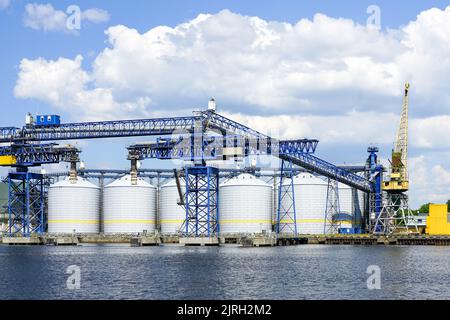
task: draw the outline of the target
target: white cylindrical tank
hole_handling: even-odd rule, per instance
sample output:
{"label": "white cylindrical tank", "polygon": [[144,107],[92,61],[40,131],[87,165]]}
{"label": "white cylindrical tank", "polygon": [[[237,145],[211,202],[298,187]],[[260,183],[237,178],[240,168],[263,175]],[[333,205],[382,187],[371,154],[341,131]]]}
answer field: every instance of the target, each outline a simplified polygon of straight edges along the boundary
{"label": "white cylindrical tank", "polygon": [[339,202],[340,208],[339,222],[341,228],[351,228],[353,224],[353,217],[354,211],[353,204],[353,192],[352,188],[342,183],[338,183]]}
{"label": "white cylindrical tank", "polygon": [[77,233],[88,234],[99,233],[100,219],[100,188],[86,180],[82,178],[78,177],[76,183],[72,183],[67,179],[54,184],[49,187],[48,196],[48,233]]}
{"label": "white cylindrical tank", "polygon": [[156,187],[148,183],[142,179],[138,179],[136,185],[132,185],[130,175],[126,175],[104,187],[103,216],[104,234],[134,234],[146,232],[154,234],[156,222]]}
{"label": "white cylindrical tank", "polygon": [[353,193],[353,205],[354,223],[354,227],[357,228],[361,228],[363,224],[364,214],[365,214],[366,202],[365,197],[366,199],[366,194],[363,192],[359,190],[354,190]]}
{"label": "white cylindrical tank", "polygon": [[272,195],[273,191],[272,186],[257,178],[249,174],[242,174],[221,184],[219,191],[219,220],[220,234],[234,234],[238,233],[243,234],[271,232],[272,228],[272,215],[273,209],[272,202],[273,200]]}
{"label": "white cylindrical tank", "polygon": [[[300,234],[322,234],[324,233],[327,190],[327,183],[323,180],[308,173],[301,173],[294,177],[294,191],[297,227],[297,232]],[[294,228],[294,224],[282,219],[280,227],[284,228],[279,232],[286,233],[291,233]],[[287,210],[292,207],[292,196],[282,196],[283,207]],[[284,179],[284,184],[291,184],[291,179]],[[293,216],[293,209],[290,210],[290,215]]]}
{"label": "white cylindrical tank", "polygon": [[[181,205],[178,205],[180,198],[177,186],[175,179],[173,179],[168,182],[160,187],[159,200],[159,222],[161,230],[161,234],[166,235],[175,234],[179,233],[179,231],[186,217],[185,207]],[[180,180],[181,189],[183,194],[185,193],[185,184],[183,180]]]}

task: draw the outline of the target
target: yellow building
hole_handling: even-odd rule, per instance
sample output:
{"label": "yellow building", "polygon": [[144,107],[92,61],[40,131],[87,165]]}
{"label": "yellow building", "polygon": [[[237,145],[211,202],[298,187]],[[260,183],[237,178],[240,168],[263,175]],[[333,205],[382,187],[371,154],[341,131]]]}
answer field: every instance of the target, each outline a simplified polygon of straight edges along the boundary
{"label": "yellow building", "polygon": [[450,235],[450,224],[448,220],[448,209],[447,204],[429,204],[429,216],[427,217],[426,228],[426,233],[430,235]]}

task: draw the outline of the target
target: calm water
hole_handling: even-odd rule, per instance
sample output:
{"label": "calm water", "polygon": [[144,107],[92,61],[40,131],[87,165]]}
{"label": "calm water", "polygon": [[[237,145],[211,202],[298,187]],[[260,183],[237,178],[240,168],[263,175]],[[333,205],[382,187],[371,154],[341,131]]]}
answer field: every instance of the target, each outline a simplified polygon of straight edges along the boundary
{"label": "calm water", "polygon": [[[127,245],[105,245],[101,246],[61,247],[46,246],[40,247],[18,247],[0,246],[0,299],[227,299],[424,299],[450,299],[450,247],[379,247],[310,245],[272,248],[255,248],[225,247],[210,248],[169,246],[132,248]],[[67,277],[66,270],[69,265],[78,265],[81,269],[81,290],[68,290],[66,284]],[[366,270],[369,265],[378,265],[381,269],[381,290],[368,290],[366,283],[367,277]]]}

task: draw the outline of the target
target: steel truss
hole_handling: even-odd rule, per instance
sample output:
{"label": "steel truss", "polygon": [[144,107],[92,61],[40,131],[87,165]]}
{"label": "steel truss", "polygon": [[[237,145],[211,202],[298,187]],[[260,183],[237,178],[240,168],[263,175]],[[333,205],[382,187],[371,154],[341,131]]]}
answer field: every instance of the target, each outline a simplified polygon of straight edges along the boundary
{"label": "steel truss", "polygon": [[29,236],[34,233],[43,233],[45,228],[44,217],[44,186],[43,175],[35,173],[25,172],[16,172],[8,174],[9,193],[8,205],[9,221],[9,234],[12,236],[18,235],[25,236]]}
{"label": "steel truss", "polygon": [[328,178],[327,192],[326,207],[325,211],[324,234],[337,234],[341,226],[340,211],[339,193],[338,186],[338,181]]}
{"label": "steel truss", "polygon": [[54,143],[49,144],[12,144],[14,145],[0,147],[0,156],[12,155],[16,158],[15,163],[10,166],[15,167],[23,167],[38,166],[44,164],[50,164],[64,162],[77,161],[80,150],[72,146],[60,146]]}
{"label": "steel truss", "polygon": [[185,237],[216,237],[219,232],[219,209],[218,205],[219,197],[219,169],[205,166],[193,166],[185,168],[186,191],[185,195],[186,211],[186,219],[182,227]]}
{"label": "steel truss", "polygon": [[186,131],[190,132],[194,129],[195,123],[203,119],[199,117],[187,116],[189,117],[178,117],[131,120],[104,121],[98,122],[70,123],[53,126],[47,126],[43,127],[37,126],[25,126],[20,130],[13,128],[0,128],[0,142],[46,141],[101,138],[140,136],[161,135],[169,135],[177,131]]}
{"label": "steel truss", "polygon": [[[305,153],[304,150],[298,149],[289,150],[289,145],[285,146],[289,152],[285,153],[280,153],[277,155],[280,159],[291,162],[296,165],[329,178],[332,178],[340,182],[365,192],[373,192],[373,184],[366,179],[314,156],[309,153]],[[280,145],[277,140],[236,122],[211,111],[200,112],[200,114],[207,119],[206,123],[209,128],[216,129],[228,134],[235,134],[239,136],[255,139],[260,139],[264,141],[271,141],[271,143]]]}
{"label": "steel truss", "polygon": [[278,192],[278,206],[276,230],[277,234],[294,234],[294,236],[298,236],[297,222],[297,218],[295,201],[295,197],[294,182],[293,180],[295,173],[293,169],[293,163],[288,161],[283,160],[281,168],[280,181]]}
{"label": "steel truss", "polygon": [[[373,234],[389,236],[395,233],[410,233],[410,230],[407,225],[408,217],[412,216],[412,212],[409,208],[409,203],[408,194],[404,193],[391,193],[383,192],[381,200],[381,211],[371,222],[371,229]],[[379,200],[375,193],[370,196],[371,207],[375,207]],[[416,225],[416,229],[413,232],[419,233]]]}

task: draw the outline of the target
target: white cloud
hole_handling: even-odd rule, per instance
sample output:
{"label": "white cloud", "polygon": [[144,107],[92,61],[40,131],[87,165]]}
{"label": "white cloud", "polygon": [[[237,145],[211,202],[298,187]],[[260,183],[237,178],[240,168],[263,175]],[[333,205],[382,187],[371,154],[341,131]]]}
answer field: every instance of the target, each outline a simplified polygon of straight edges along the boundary
{"label": "white cloud", "polygon": [[[58,109],[68,111],[75,118],[88,119],[189,114],[193,107],[200,108],[212,96],[218,100],[219,111],[262,131],[281,137],[315,137],[328,144],[366,145],[373,143],[392,145],[399,119],[403,83],[408,80],[412,85],[410,93],[410,144],[416,155],[411,162],[411,178],[417,199],[443,199],[450,188],[450,182],[427,180],[423,176],[435,174],[447,177],[444,163],[450,159],[447,155],[431,165],[428,150],[450,151],[450,139],[446,128],[450,118],[450,84],[447,80],[450,69],[450,6],[444,10],[432,9],[420,13],[415,20],[396,30],[379,31],[360,25],[348,19],[336,19],[317,13],[312,20],[303,19],[294,24],[264,20],[257,17],[244,16],[225,10],[215,14],[201,14],[194,19],[173,27],[160,26],[143,33],[123,25],[113,26],[106,30],[108,45],[95,59],[91,66],[83,66],[81,56],[71,59],[61,58],[52,62],[42,58],[22,61],[15,91],[17,97],[41,100]],[[85,14],[93,21],[100,21],[104,16],[92,12]],[[427,181],[442,182],[438,193]]]}
{"label": "white cloud", "polygon": [[148,98],[140,97],[133,101],[127,101],[119,102],[114,98],[112,90],[107,88],[94,88],[90,89],[91,78],[89,74],[81,69],[83,57],[79,55],[74,60],[61,58],[55,61],[47,61],[41,58],[36,60],[22,59],[20,66],[21,71],[15,89],[15,96],[21,98],[33,98],[45,101],[72,114],[78,114],[81,119],[113,118],[139,111],[140,114],[145,113],[145,107],[150,102]]}
{"label": "white cloud", "polygon": [[55,10],[51,4],[42,5],[38,4],[27,4],[25,8],[25,13],[24,22],[25,26],[36,30],[53,31],[57,30],[60,31],[69,31],[66,27],[66,23],[67,15],[62,11]]}
{"label": "white cloud", "polygon": [[[425,49],[429,44],[426,39],[428,35],[435,40],[447,40],[443,34],[450,34],[450,7],[445,10],[434,9],[424,12],[402,29],[382,32],[356,24],[352,20],[331,18],[317,13],[312,20],[303,19],[294,24],[266,21],[256,17],[244,16],[225,10],[213,15],[200,14],[197,18],[172,28],[164,26],[154,28],[142,34],[121,24],[107,29],[108,45],[96,58],[89,74],[94,88],[101,90],[109,89],[117,99],[151,98],[152,113],[170,109],[189,109],[202,103],[211,96],[215,96],[228,111],[252,114],[292,114],[341,115],[351,111],[364,112],[398,113],[401,102],[402,83],[408,79],[411,83],[412,116],[439,115],[450,106],[450,84],[444,80],[450,70],[448,59],[439,60],[434,57],[446,57],[450,52],[449,41],[435,41],[432,54]],[[38,24],[39,28],[52,29],[61,19],[56,16],[54,23],[50,18],[47,27]],[[91,20],[99,16],[90,12]]]}
{"label": "white cloud", "polygon": [[[435,203],[444,203],[450,199],[450,171],[441,164],[436,164],[432,157],[436,155],[429,154],[431,155],[423,155],[416,157],[410,158],[409,162],[410,164],[410,181],[411,191],[410,189],[412,207],[417,208],[422,204],[430,202]],[[446,158],[448,159],[449,155],[447,153]]]}
{"label": "white cloud", "polygon": [[2,10],[8,8],[10,4],[10,0],[0,0],[0,10]]}
{"label": "white cloud", "polygon": [[92,8],[94,9],[89,9],[82,12],[82,18],[88,21],[95,23],[100,23],[107,22],[110,18],[109,13],[106,11],[102,9]]}
{"label": "white cloud", "polygon": [[[69,16],[65,11],[57,10],[50,4],[42,4],[30,3],[25,6],[24,25],[35,30],[53,31],[76,34],[76,30],[67,28],[67,21]],[[109,20],[109,15],[107,11],[100,9],[93,8],[81,12],[81,23],[85,22],[100,23],[105,22]]]}

